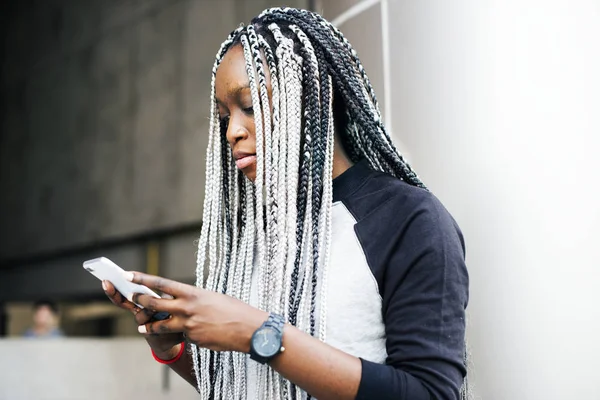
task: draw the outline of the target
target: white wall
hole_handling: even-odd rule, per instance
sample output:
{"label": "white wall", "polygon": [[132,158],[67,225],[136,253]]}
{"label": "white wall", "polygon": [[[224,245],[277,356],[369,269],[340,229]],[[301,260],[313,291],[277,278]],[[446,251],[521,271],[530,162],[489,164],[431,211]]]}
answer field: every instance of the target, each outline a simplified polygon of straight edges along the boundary
{"label": "white wall", "polygon": [[[547,400],[600,399],[600,366],[600,288],[600,155],[600,1],[533,1],[419,1],[389,0],[391,49],[393,133],[409,151],[413,166],[457,219],[466,237],[471,286],[469,338],[473,352],[475,393],[485,400]],[[362,47],[374,43],[355,43],[360,56]],[[361,26],[372,26],[367,20]]]}

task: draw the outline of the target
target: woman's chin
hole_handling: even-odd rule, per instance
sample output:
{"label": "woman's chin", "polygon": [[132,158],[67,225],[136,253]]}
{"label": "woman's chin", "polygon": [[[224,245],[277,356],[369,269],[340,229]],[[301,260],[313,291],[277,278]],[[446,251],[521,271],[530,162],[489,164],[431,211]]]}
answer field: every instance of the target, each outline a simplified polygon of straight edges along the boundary
{"label": "woman's chin", "polygon": [[256,178],[256,170],[255,165],[251,165],[253,166],[248,166],[248,167],[243,169],[242,172],[250,181],[255,182]]}

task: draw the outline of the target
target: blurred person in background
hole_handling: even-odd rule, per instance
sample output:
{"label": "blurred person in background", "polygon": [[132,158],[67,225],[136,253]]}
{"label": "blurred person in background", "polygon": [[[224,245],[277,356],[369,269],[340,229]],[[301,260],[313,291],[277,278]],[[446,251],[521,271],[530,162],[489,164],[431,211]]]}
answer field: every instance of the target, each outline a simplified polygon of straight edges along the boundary
{"label": "blurred person in background", "polygon": [[39,300],[34,303],[33,325],[22,335],[27,338],[59,338],[65,336],[59,327],[59,319],[58,308],[55,302],[45,299]]}
{"label": "blurred person in background", "polygon": [[[465,311],[468,299],[468,282],[462,234],[454,220],[396,150],[384,126],[373,89],[355,51],[339,31],[317,14],[300,9],[268,9],[250,23],[235,30],[222,45],[213,68],[203,227],[199,241],[196,287],[139,272],[128,273],[129,280],[173,296],[162,300],[139,294],[125,300],[109,281],[101,283],[110,300],[133,313],[156,361],[169,366],[200,391],[202,399],[379,399],[418,400],[466,398]],[[152,322],[154,312],[168,312],[171,318]]]}

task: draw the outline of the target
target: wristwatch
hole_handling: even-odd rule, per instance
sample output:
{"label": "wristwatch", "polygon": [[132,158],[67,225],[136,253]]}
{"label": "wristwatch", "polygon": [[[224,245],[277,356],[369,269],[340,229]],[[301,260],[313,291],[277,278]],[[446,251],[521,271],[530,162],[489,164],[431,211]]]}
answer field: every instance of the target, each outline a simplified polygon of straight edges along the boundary
{"label": "wristwatch", "polygon": [[275,314],[271,314],[267,320],[254,333],[251,339],[250,354],[250,358],[262,364],[269,362],[271,360],[277,355],[285,350],[282,344],[283,329],[285,324],[284,318],[282,316]]}

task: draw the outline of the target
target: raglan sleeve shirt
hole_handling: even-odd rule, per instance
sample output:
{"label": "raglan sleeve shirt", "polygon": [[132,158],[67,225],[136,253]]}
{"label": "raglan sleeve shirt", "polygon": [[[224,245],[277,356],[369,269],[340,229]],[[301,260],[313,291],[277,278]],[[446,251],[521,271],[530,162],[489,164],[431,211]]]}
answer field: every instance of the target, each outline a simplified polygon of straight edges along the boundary
{"label": "raglan sleeve shirt", "polygon": [[[363,181],[343,201],[356,219],[355,232],[378,285],[382,301],[382,314],[385,327],[387,359],[384,365],[362,359],[362,374],[357,399],[431,400],[457,400],[466,372],[464,361],[465,310],[468,300],[468,276],[465,264],[465,250],[461,231],[452,217],[435,196],[425,190],[411,186],[387,175],[368,170],[362,165]],[[344,186],[343,177],[338,186]]]}

